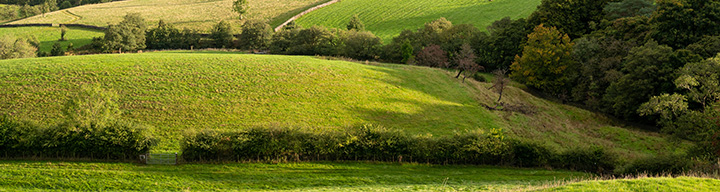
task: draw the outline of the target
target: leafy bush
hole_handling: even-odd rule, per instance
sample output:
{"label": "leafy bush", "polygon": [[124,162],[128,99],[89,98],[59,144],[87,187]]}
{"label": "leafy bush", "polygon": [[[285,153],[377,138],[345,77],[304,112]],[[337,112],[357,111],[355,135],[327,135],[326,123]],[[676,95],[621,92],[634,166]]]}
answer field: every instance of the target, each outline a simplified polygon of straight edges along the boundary
{"label": "leafy bush", "polygon": [[677,174],[682,173],[690,169],[691,165],[690,161],[683,156],[679,155],[670,155],[664,154],[650,157],[642,158],[632,162],[622,169],[619,173],[628,174],[644,173],[651,174]]}
{"label": "leafy bush", "polygon": [[601,147],[592,147],[590,148],[578,148],[570,150],[563,152],[556,156],[552,163],[553,167],[563,168],[572,170],[581,171],[600,173],[612,173],[614,170],[617,163],[614,155],[607,152]]}
{"label": "leafy bush", "polygon": [[111,124],[102,126],[90,125],[82,125],[63,123],[45,127],[28,122],[21,122],[15,121],[3,115],[0,119],[0,148],[3,152],[0,156],[7,158],[85,158],[115,160],[120,159],[124,160],[137,158],[141,154],[147,153],[156,141],[152,136],[150,127],[124,122],[115,122]]}

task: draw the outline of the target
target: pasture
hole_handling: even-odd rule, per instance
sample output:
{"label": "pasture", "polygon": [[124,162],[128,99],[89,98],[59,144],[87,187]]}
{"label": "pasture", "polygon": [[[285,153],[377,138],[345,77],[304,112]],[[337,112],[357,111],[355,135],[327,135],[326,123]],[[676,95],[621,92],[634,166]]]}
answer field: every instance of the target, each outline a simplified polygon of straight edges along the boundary
{"label": "pasture", "polygon": [[179,150],[179,141],[184,132],[203,129],[234,130],[256,127],[288,127],[320,132],[324,130],[338,130],[372,124],[400,130],[408,134],[438,136],[475,131],[501,130],[507,135],[548,145],[558,150],[599,145],[630,159],[655,154],[661,151],[682,152],[691,145],[680,140],[669,146],[670,141],[660,134],[625,128],[598,114],[535,97],[518,88],[511,87],[506,91],[504,103],[531,105],[538,113],[532,114],[486,110],[481,104],[492,105],[498,95],[486,89],[492,84],[472,81],[465,83],[453,78],[454,72],[415,66],[372,63],[366,64],[301,56],[253,55],[228,52],[177,51],[134,54],[120,54],[2,60],[0,64],[0,108],[7,109],[2,112],[18,119],[29,119],[50,123],[62,119],[61,109],[65,100],[84,85],[94,84],[118,93],[120,107],[125,118],[155,127],[155,135],[161,139],[158,150]]}
{"label": "pasture", "polygon": [[574,180],[589,177],[588,174],[566,171],[553,171],[537,169],[520,169],[474,166],[444,166],[413,164],[369,163],[313,163],[267,164],[252,163],[240,164],[190,164],[175,166],[141,166],[125,163],[40,162],[14,161],[0,161],[0,188],[7,190],[36,191],[59,190],[83,191],[168,190],[207,191],[211,190],[232,191],[275,191],[279,190],[302,191],[414,191],[422,190],[437,191],[484,191],[513,190],[542,185],[558,180]]}
{"label": "pasture", "polygon": [[538,191],[576,192],[575,191],[589,192],[602,191],[690,191],[707,192],[720,191],[720,180],[716,179],[695,177],[682,176],[680,177],[648,177],[628,179],[602,180],[591,180],[572,183],[562,186],[540,190]]}
{"label": "pasture", "polygon": [[494,21],[507,17],[514,19],[524,18],[530,15],[540,4],[541,0],[495,0],[491,2],[487,0],[464,0],[444,1],[422,0],[342,0],[342,1],[318,10],[311,12],[297,20],[297,24],[304,27],[310,27],[314,25],[345,29],[347,24],[354,15],[358,15],[364,24],[367,30],[372,32],[386,42],[399,34],[403,29],[416,30],[428,22],[444,17],[455,24],[471,24],[483,30]]}
{"label": "pasture", "polygon": [[[12,28],[0,28],[0,35],[7,35],[22,38],[29,38],[34,36],[40,42],[39,49],[41,51],[50,52],[54,43],[60,39],[61,31],[60,27],[14,27]],[[81,28],[69,27],[66,36],[67,41],[61,41],[60,43],[64,50],[67,48],[68,44],[72,43],[75,48],[78,48],[84,45],[91,43],[93,37],[103,37],[103,32]]]}
{"label": "pasture", "polygon": [[[130,1],[119,1],[107,3],[85,5],[64,10],[55,11],[44,16],[39,15],[13,22],[11,24],[40,23],[72,23],[102,26],[119,23],[127,13],[139,13],[146,19],[148,26],[156,26],[159,20],[163,20],[167,23],[172,24],[181,29],[186,28],[207,32],[220,21],[224,20],[239,28],[241,24],[236,13],[232,11],[232,0],[176,0],[172,1],[164,0],[134,0]],[[310,7],[326,2],[328,0],[258,0],[249,2],[249,9],[246,17],[252,19],[263,19],[273,26],[279,25],[286,20]]]}

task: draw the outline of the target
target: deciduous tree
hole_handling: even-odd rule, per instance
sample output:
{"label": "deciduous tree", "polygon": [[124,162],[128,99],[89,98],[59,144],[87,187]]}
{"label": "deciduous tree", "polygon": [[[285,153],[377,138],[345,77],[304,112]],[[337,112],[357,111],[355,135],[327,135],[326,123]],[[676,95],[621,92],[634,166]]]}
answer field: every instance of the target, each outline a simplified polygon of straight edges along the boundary
{"label": "deciduous tree", "polygon": [[570,80],[568,73],[569,68],[574,67],[575,63],[572,57],[573,44],[567,34],[562,33],[554,27],[546,27],[541,24],[534,29],[534,32],[528,35],[528,41],[523,50],[522,56],[516,56],[515,62],[511,66],[512,72],[510,76],[518,81],[539,89],[548,93],[559,95],[565,90],[565,87]]}

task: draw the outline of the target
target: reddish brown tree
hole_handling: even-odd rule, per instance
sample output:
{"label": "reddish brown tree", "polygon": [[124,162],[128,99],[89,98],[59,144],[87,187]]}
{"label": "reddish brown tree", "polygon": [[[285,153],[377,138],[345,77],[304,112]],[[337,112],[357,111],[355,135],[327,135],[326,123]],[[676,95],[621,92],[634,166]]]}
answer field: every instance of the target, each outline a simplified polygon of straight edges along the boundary
{"label": "reddish brown tree", "polygon": [[458,73],[454,78],[459,78],[462,73],[463,77],[463,83],[468,76],[475,75],[479,71],[484,69],[484,67],[480,65],[475,62],[476,58],[477,58],[469,44],[465,43],[461,47],[460,51],[454,55],[457,55],[454,59]]}
{"label": "reddish brown tree", "polygon": [[425,66],[443,68],[448,67],[449,64],[447,54],[439,45],[432,44],[424,48],[420,51],[416,57],[416,62],[418,65]]}

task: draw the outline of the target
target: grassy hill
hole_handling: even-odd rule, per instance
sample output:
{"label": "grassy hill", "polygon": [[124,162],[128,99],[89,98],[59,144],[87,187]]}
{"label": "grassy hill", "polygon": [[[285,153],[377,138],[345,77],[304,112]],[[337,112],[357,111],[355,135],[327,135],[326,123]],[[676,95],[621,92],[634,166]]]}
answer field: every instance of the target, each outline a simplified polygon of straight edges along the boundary
{"label": "grassy hill", "polygon": [[19,118],[51,122],[61,118],[60,110],[68,95],[78,90],[82,85],[95,84],[118,93],[120,105],[125,117],[156,127],[155,134],[162,138],[160,149],[178,149],[179,139],[185,130],[214,129],[240,129],[265,126],[296,127],[316,131],[354,127],[365,124],[374,124],[402,130],[411,134],[447,135],[462,132],[497,128],[514,137],[532,140],[562,149],[578,146],[600,145],[629,158],[653,154],[662,151],[681,151],[688,146],[683,143],[671,143],[659,134],[623,128],[600,115],[577,108],[544,100],[513,87],[506,91],[504,102],[533,106],[538,113],[530,114],[486,110],[481,104],[491,105],[498,95],[487,90],[490,84],[472,81],[465,83],[453,78],[453,72],[423,67],[372,63],[371,65],[342,61],[325,60],[306,56],[253,55],[217,52],[196,52],[182,51],[134,54],[95,55],[7,60],[0,61],[0,104],[1,112]]}
{"label": "grassy hill", "polygon": [[176,166],[140,166],[124,163],[33,162],[2,161],[0,165],[0,172],[3,179],[0,182],[0,190],[21,191],[46,191],[51,190],[74,191],[152,191],[156,190],[189,191],[276,191],[280,190],[299,191],[451,191],[511,190],[539,185],[561,179],[580,179],[589,175],[576,172],[532,169],[517,169],[470,166],[440,166],[411,164],[333,163],[262,164],[191,164]]}
{"label": "grassy hill", "polygon": [[[55,11],[44,16],[39,15],[10,23],[14,24],[35,23],[73,23],[103,26],[120,22],[126,13],[140,13],[147,21],[150,26],[156,26],[157,22],[161,19],[180,28],[187,28],[205,31],[209,31],[212,26],[222,20],[228,21],[234,26],[239,26],[240,22],[236,13],[232,11],[232,0],[129,0],[106,3],[85,5],[64,10]],[[274,26],[280,25],[284,21],[308,8],[329,1],[327,0],[254,0],[249,2],[249,10],[246,16],[249,18],[264,19]]]}
{"label": "grassy hill", "polygon": [[655,178],[624,179],[608,180],[595,180],[578,182],[559,187],[541,190],[542,191],[572,192],[577,191],[589,192],[600,191],[705,191],[709,192],[714,191],[720,191],[720,180],[708,178],[686,177],[679,177],[675,178],[665,177],[659,177]]}
{"label": "grassy hill", "polygon": [[422,0],[343,0],[337,3],[310,13],[297,20],[297,24],[306,27],[317,25],[344,29],[353,15],[358,15],[369,31],[386,41],[397,35],[404,29],[414,30],[420,27],[425,23],[442,17],[446,18],[455,24],[472,24],[483,30],[494,21],[507,17],[515,19],[528,17],[540,4],[541,0],[495,0],[491,2],[487,0],[462,0],[444,1]]}
{"label": "grassy hill", "polygon": [[[15,37],[19,37],[28,38],[33,36],[39,40],[40,44],[39,48],[41,51],[50,52],[54,43],[60,39],[61,29],[58,27],[16,27],[14,28],[0,28],[0,35],[9,35]],[[91,43],[93,37],[99,37],[103,36],[103,32],[85,29],[83,28],[77,28],[69,27],[66,36],[67,41],[60,42],[61,46],[65,49],[71,42],[76,49],[84,45]]]}

